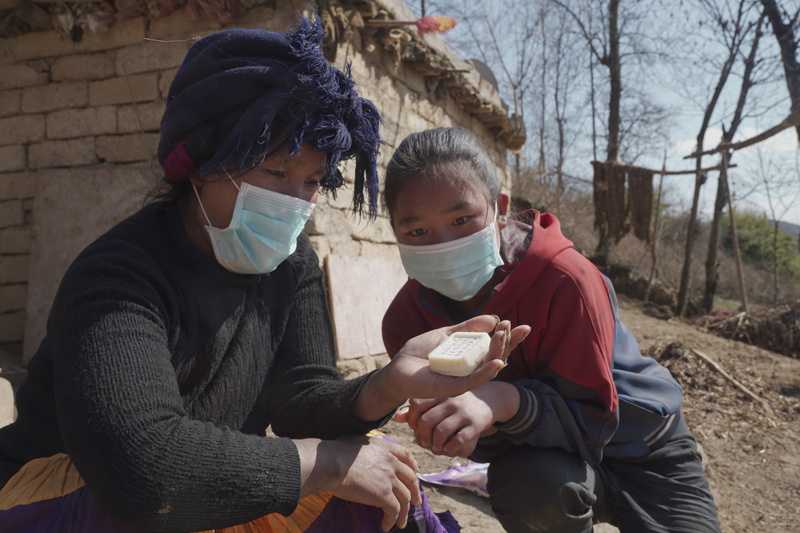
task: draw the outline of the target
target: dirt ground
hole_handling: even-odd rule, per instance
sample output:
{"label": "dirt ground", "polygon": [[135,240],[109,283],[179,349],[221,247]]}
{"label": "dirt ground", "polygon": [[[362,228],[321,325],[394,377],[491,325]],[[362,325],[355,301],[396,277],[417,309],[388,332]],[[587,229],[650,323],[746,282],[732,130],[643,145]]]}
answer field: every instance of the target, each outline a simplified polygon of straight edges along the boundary
{"label": "dirt ground", "polygon": [[[800,427],[800,361],[739,342],[732,341],[702,332],[691,324],[662,320],[645,315],[636,302],[622,299],[620,303],[620,317],[639,340],[643,353],[658,358],[670,369],[684,388],[683,416],[707,455],[706,470],[724,533],[745,532],[797,533],[800,529]],[[438,488],[426,484],[425,489],[434,511],[450,509],[466,533],[502,533],[503,529],[494,517],[487,500],[459,489]],[[424,473],[443,471],[451,462],[451,458],[435,456],[414,443],[412,432],[405,426],[393,422],[384,429],[390,436],[411,449]],[[756,395],[767,400],[768,408],[762,407],[692,353],[692,349],[698,350],[716,361],[723,369]],[[595,526],[595,533],[610,533],[618,530],[607,525]],[[671,343],[680,343],[681,347],[666,349]]]}
{"label": "dirt ground", "polygon": [[[620,299],[620,317],[639,340],[643,353],[657,358],[670,369],[684,388],[683,414],[690,428],[703,448],[708,460],[706,469],[724,533],[746,532],[796,533],[800,530],[800,420],[800,361],[745,344],[704,333],[691,324],[654,318],[646,315],[635,301]],[[424,488],[434,511],[450,510],[462,526],[463,533],[502,533],[503,529],[494,517],[487,500],[459,489],[438,488],[428,485]],[[447,457],[439,457],[415,445],[412,433],[406,426],[391,422],[383,431],[412,450],[424,474],[446,470],[452,460]],[[693,353],[692,349],[699,350],[717,362],[722,368],[755,394],[768,402],[766,408],[743,393]],[[0,366],[3,376],[17,386],[24,378],[25,371],[11,355],[0,350]],[[617,529],[607,525],[595,526],[595,533],[614,533]]]}

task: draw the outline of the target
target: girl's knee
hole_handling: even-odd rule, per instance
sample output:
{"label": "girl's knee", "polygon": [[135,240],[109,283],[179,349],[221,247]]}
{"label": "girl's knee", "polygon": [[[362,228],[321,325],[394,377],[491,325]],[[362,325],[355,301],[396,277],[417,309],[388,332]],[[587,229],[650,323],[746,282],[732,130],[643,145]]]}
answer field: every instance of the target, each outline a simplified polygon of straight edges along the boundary
{"label": "girl's knee", "polygon": [[592,509],[596,502],[594,471],[579,458],[562,450],[552,449],[536,449],[528,447],[516,447],[490,465],[488,476],[488,490],[492,506],[498,518],[508,531],[590,531],[593,514]]}

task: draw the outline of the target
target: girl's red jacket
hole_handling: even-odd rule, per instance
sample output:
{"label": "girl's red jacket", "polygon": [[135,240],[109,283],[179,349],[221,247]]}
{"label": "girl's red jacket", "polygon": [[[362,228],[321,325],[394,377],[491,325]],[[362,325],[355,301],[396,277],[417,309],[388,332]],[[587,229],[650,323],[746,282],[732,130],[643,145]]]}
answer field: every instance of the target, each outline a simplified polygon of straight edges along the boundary
{"label": "girl's red jacket", "polygon": [[[665,443],[678,423],[682,391],[666,369],[652,359],[641,356],[636,339],[618,319],[616,297],[609,280],[562,235],[559,222],[553,215],[527,211],[511,219],[501,233],[503,259],[498,282],[478,314],[493,314],[510,321],[512,326],[529,325],[533,331],[511,354],[507,366],[497,378],[518,385],[522,401],[519,412],[512,420],[497,426],[502,430],[494,436],[480,441],[473,459],[487,461],[505,452],[510,446],[559,447],[580,455],[590,463],[598,463],[604,454],[617,457],[641,457]],[[442,296],[410,279],[397,295],[383,319],[383,339],[389,355],[393,357],[407,340],[424,332],[453,323]]]}

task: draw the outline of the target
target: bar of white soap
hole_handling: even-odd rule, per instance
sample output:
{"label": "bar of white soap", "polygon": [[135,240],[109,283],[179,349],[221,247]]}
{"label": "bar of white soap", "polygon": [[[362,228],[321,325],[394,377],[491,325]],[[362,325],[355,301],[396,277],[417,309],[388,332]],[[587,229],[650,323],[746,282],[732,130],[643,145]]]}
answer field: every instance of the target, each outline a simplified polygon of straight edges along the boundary
{"label": "bar of white soap", "polygon": [[436,373],[449,376],[461,377],[470,375],[484,360],[489,351],[490,343],[490,338],[488,334],[483,332],[457,332],[452,334],[442,343],[429,354],[428,358],[431,370]]}

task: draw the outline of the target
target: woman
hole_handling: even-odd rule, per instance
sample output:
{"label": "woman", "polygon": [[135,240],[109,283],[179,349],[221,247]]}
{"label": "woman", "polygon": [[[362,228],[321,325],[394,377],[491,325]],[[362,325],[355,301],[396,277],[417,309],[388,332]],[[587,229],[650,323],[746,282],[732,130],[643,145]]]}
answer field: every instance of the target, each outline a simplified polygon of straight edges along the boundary
{"label": "woman", "polygon": [[[457,379],[433,375],[423,357],[449,333],[459,329],[491,331],[498,322],[483,316],[460,326],[431,332],[408,343],[393,363],[367,376],[344,383],[335,368],[331,326],[316,256],[301,232],[321,189],[335,190],[344,184],[336,165],[343,159],[356,158],[355,210],[360,213],[367,188],[371,215],[375,209],[379,115],[372,104],[356,95],[351,78],[328,65],[319,49],[323,31],[305,19],[293,34],[238,30],[215,33],[194,43],[170,87],[158,154],[166,175],[160,201],[147,206],[86,248],[66,273],[52,307],[46,336],[28,368],[28,379],[17,393],[18,421],[0,431],[0,527],[4,531],[199,531],[251,523],[239,531],[328,531],[336,529],[373,531],[406,526],[410,507],[423,505],[415,474],[416,464],[406,449],[383,439],[360,436],[384,423],[407,398],[462,393],[492,378],[524,332],[501,323],[493,337],[491,360],[469,378]],[[421,527],[444,531],[428,509],[414,509],[410,518]],[[282,439],[264,438],[269,424]]]}
{"label": "woman", "polygon": [[593,523],[611,522],[624,533],[720,533],[715,507],[694,440],[680,414],[682,391],[668,371],[653,359],[642,357],[636,339],[618,319],[616,296],[610,283],[562,234],[556,217],[531,211],[505,217],[509,197],[500,194],[500,184],[489,154],[473,134],[457,128],[441,128],[412,134],[401,143],[387,168],[383,194],[409,281],[399,292],[383,319],[384,341],[390,356],[401,353],[404,342],[425,331],[462,321],[479,313],[493,313],[514,323],[531,325],[533,331],[510,356],[498,379],[457,397],[412,400],[410,410],[397,416],[414,430],[417,443],[437,454],[470,457],[489,464],[487,488],[494,513],[508,532],[592,532]]}

